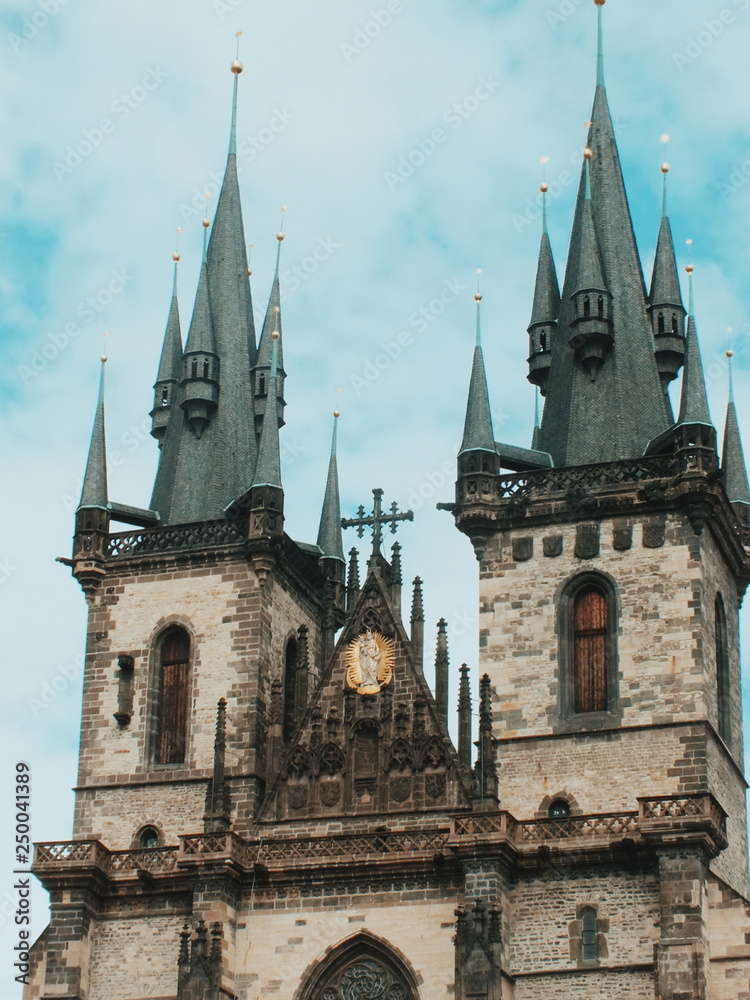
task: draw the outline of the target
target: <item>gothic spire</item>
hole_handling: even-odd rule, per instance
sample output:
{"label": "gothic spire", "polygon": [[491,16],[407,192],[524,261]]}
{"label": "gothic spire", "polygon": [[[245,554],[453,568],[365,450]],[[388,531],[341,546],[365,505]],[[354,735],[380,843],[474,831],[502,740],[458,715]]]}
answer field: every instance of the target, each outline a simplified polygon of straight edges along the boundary
{"label": "gothic spire", "polygon": [[665,392],[669,384],[677,375],[683,363],[685,347],[684,341],[685,313],[679,281],[673,237],[667,210],[667,178],[670,168],[665,162],[661,167],[663,178],[663,199],[662,214],[653,271],[649,304],[658,370]]}
{"label": "gothic spire", "polygon": [[156,381],[154,385],[154,406],[151,413],[152,421],[152,435],[159,440],[163,438],[170,419],[179,381],[181,377],[183,348],[177,294],[177,267],[180,257],[176,252],[173,257],[174,263],[174,271],[172,293]]}
{"label": "gothic spire", "polygon": [[[587,142],[588,159],[582,170],[557,332],[554,343],[539,449],[550,453],[557,467],[639,457],[651,439],[665,431],[671,424],[654,354],[645,287],[603,76],[603,46],[600,38],[597,65],[597,83]],[[585,296],[577,296],[583,279],[606,290],[599,315],[599,293],[588,299],[594,337],[578,339],[576,320],[582,321]],[[581,348],[590,345],[598,352],[583,356]],[[602,4],[598,4],[601,25]]]}
{"label": "gothic spire", "polygon": [[272,358],[265,415],[258,450],[258,455],[252,487],[267,486],[282,489],[280,457],[279,429],[275,418],[277,382],[277,352],[276,348],[278,337],[273,340]]}
{"label": "gothic spire", "polygon": [[528,331],[530,339],[529,372],[528,380],[540,388],[542,393],[546,393],[553,341],[560,309],[560,294],[558,280],[547,225],[547,198],[548,186],[545,181],[541,186],[543,201],[543,229],[540,246],[532,312]]}
{"label": "gothic spire", "polygon": [[677,424],[703,424],[712,426],[708,405],[706,388],[694,312],[693,285],[693,265],[688,265],[690,288],[687,328],[685,362],[682,380],[681,403]]}
{"label": "gothic spire", "polygon": [[730,502],[750,505],[750,491],[734,397],[732,370],[731,364],[732,352],[728,351],[727,356],[729,360],[729,398],[727,410],[723,444],[722,465],[725,489]]}
{"label": "gothic spire", "polygon": [[441,618],[438,624],[435,665],[435,696],[438,716],[447,730],[448,720],[448,699],[449,665],[447,626],[445,619]]}
{"label": "gothic spire", "polygon": [[176,391],[182,413],[173,413],[164,435],[152,501],[164,525],[220,519],[229,505],[247,492],[256,463],[257,451],[250,372],[255,360],[255,343],[245,243],[237,177],[236,150],[237,86],[242,64],[237,60],[230,66],[234,75],[229,151],[227,165],[202,269],[186,351],[195,352],[183,362],[183,381]]}
{"label": "gothic spire", "polygon": [[265,396],[271,365],[274,341],[273,332],[280,334],[276,341],[278,372],[278,398],[277,402],[279,427],[283,426],[284,392],[285,375],[283,361],[283,347],[280,288],[280,259],[281,245],[285,237],[281,229],[277,235],[277,249],[275,269],[270,296],[259,343],[256,360],[253,369],[253,382],[256,411],[256,428],[259,434],[265,408],[262,401]]}
{"label": "gothic spire", "polygon": [[101,359],[101,366],[98,398],[81,496],[78,509],[93,508],[108,509],[108,493],[104,394],[105,365],[107,358],[103,355]]}
{"label": "gothic spire", "polygon": [[481,318],[480,313],[482,296],[478,291],[474,298],[477,304],[476,327],[476,342],[467,404],[463,439],[459,455],[472,451],[483,451],[495,453],[495,447],[486,374],[481,339]]}
{"label": "gothic spire", "polygon": [[335,559],[345,564],[342,536],[339,483],[337,463],[337,429],[340,412],[337,408],[334,412],[334,420],[331,449],[325,493],[318,535],[317,544],[321,550],[324,558]]}

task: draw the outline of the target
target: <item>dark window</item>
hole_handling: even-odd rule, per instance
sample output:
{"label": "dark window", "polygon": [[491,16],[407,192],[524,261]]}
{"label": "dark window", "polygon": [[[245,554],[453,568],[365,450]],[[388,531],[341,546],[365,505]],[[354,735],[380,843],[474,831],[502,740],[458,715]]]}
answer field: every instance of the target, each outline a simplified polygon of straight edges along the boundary
{"label": "dark window", "polygon": [[169,404],[169,399],[168,388],[162,388],[161,406],[165,406]]}
{"label": "dark window", "polygon": [[191,367],[191,374],[192,378],[197,378],[198,370],[198,364],[197,360],[193,360]]}
{"label": "dark window", "polygon": [[591,307],[590,298],[587,294],[584,299],[584,317],[589,317],[591,312]]}
{"label": "dark window", "polygon": [[550,818],[555,819],[562,819],[570,816],[570,807],[567,801],[561,799],[557,799],[550,804],[548,813]]}
{"label": "dark window", "polygon": [[658,334],[665,334],[665,319],[664,314],[660,312],[658,315]]}
{"label": "dark window", "polygon": [[206,359],[203,364],[203,377],[208,380],[210,369],[209,362]]}
{"label": "dark window", "polygon": [[285,742],[290,742],[297,727],[299,707],[299,645],[295,638],[290,638],[287,643],[285,652],[284,675],[284,700],[283,723],[283,738]]}
{"label": "dark window", "polygon": [[598,957],[597,950],[597,917],[596,910],[590,906],[581,911],[580,917],[582,928],[582,958],[584,962],[596,961]]}
{"label": "dark window", "polygon": [[172,628],[162,638],[159,657],[160,676],[156,749],[156,764],[181,764],[185,761],[188,709],[190,639],[184,629]]}
{"label": "dark window", "polygon": [[160,839],[158,831],[152,826],[147,826],[141,830],[137,838],[140,847],[146,849],[152,849],[158,847],[160,843]]}
{"label": "dark window", "polygon": [[598,318],[604,318],[604,298],[601,296],[599,296],[598,301]]}
{"label": "dark window", "polygon": [[540,337],[540,352],[545,352],[547,349],[547,332],[541,332]]}
{"label": "dark window", "polygon": [[721,596],[717,595],[715,603],[715,641],[717,684],[718,727],[720,736],[728,743],[731,735],[730,690],[729,660],[728,653],[726,615],[723,601]]}
{"label": "dark window", "polygon": [[587,586],[576,594],[573,607],[573,624],[574,710],[578,713],[605,711],[607,706],[607,599],[602,590],[595,586]]}
{"label": "dark window", "polygon": [[265,376],[261,374],[258,379],[258,395],[264,396],[266,392]]}
{"label": "dark window", "polygon": [[675,336],[679,334],[679,327],[677,315],[674,312],[672,315],[672,332]]}

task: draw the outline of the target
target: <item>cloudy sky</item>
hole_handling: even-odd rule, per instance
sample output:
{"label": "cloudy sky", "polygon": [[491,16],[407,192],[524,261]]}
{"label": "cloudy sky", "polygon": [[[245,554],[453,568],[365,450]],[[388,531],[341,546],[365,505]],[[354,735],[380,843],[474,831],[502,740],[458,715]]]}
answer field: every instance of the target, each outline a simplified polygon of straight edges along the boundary
{"label": "cloudy sky", "polygon": [[[282,271],[288,409],[284,439],[287,530],[298,540],[315,540],[333,406],[341,386],[340,463],[344,512],[353,512],[375,486],[417,515],[400,533],[407,577],[424,576],[428,620],[449,619],[453,663],[476,663],[476,572],[471,547],[434,503],[450,500],[472,350],[474,270],[483,268],[485,348],[497,437],[514,444],[529,444],[534,400],[525,376],[526,339],[539,235],[537,199],[541,156],[549,156],[550,228],[558,265],[563,264],[594,81],[596,15],[590,0],[287,0],[262,5],[249,0],[110,0],[106,5],[78,0],[5,0],[0,11],[0,316],[4,481],[0,568],[5,674],[12,696],[2,700],[3,790],[14,759],[29,759],[34,772],[35,839],[64,839],[70,835],[86,608],[79,587],[54,557],[67,555],[94,407],[103,333],[109,331],[107,410],[112,499],[147,506],[158,450],[148,433],[153,384],[169,299],[175,230],[181,226],[180,300],[183,328],[188,325],[199,262],[204,191],[215,191],[226,157],[235,30],[243,29],[238,130],[245,229],[253,250],[255,312],[266,307],[282,204],[288,206]],[[644,265],[650,272],[659,217],[661,160],[671,160],[671,214],[677,243],[693,239],[698,320],[714,418],[721,424],[726,400],[726,328],[734,327],[740,419],[750,421],[747,287],[750,143],[746,106],[750,1],[612,0],[605,9],[608,86]],[[39,930],[45,918],[41,892],[36,904]]]}

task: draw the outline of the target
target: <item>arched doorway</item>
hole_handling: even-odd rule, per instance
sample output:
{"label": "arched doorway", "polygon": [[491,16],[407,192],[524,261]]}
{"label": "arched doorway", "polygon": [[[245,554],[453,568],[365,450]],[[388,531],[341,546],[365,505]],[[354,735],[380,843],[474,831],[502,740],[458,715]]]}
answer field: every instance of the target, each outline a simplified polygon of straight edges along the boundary
{"label": "arched doorway", "polygon": [[387,944],[369,934],[363,933],[337,948],[314,967],[306,976],[306,982],[296,996],[294,1000],[418,1000],[414,977],[405,964]]}

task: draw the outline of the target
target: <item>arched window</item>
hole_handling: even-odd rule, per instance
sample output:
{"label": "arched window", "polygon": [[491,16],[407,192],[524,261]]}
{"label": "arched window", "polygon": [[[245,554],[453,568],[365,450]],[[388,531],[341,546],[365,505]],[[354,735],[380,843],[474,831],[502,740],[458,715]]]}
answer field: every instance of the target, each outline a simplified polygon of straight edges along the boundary
{"label": "arched window", "polygon": [[580,914],[580,919],[582,927],[582,944],[581,957],[584,962],[592,962],[598,960],[597,937],[597,915],[596,910],[592,907],[585,907]]}
{"label": "arched window", "polygon": [[675,336],[679,334],[679,327],[677,315],[676,313],[672,313],[672,332]]}
{"label": "arched window", "polygon": [[584,299],[584,317],[589,317],[591,312],[591,305],[590,298],[587,294]]}
{"label": "arched window", "polygon": [[578,574],[564,584],[557,598],[557,629],[559,640],[559,701],[560,721],[567,729],[590,728],[612,725],[621,711],[618,693],[618,599],[615,582],[605,574],[590,571]]}
{"label": "arched window", "polygon": [[330,956],[307,972],[304,977],[305,982],[294,995],[294,1000],[397,1000],[416,1000],[417,992],[414,974],[391,946],[365,932],[346,942]]}
{"label": "arched window", "polygon": [[574,681],[574,708],[577,713],[604,711],[607,707],[607,600],[603,590],[590,584],[579,591],[575,597],[573,613],[574,641],[573,657]]}
{"label": "arched window", "polygon": [[726,613],[721,595],[717,595],[715,602],[715,641],[718,719],[718,728],[719,734],[725,742],[729,742],[731,735],[730,676],[727,637]]}
{"label": "arched window", "polygon": [[258,379],[258,395],[262,396],[266,394],[266,384],[265,375],[261,374]]}
{"label": "arched window", "polygon": [[604,318],[604,300],[603,296],[598,296],[598,318]]}
{"label": "arched window", "polygon": [[154,826],[146,826],[137,834],[137,843],[140,848],[147,849],[152,849],[160,846],[160,838],[159,833]]}
{"label": "arched window", "polygon": [[162,637],[159,649],[159,684],[158,717],[155,760],[157,764],[181,764],[185,761],[188,714],[190,640],[186,631],[178,626],[169,629]]}
{"label": "arched window", "polygon": [[658,313],[658,334],[665,334],[665,317],[663,312]]}
{"label": "arched window", "polygon": [[194,358],[191,365],[191,378],[197,378],[198,370],[198,362]]}
{"label": "arched window", "polygon": [[299,700],[300,691],[299,676],[299,644],[295,638],[290,637],[285,648],[283,690],[284,694],[283,711],[283,738],[285,742],[290,742],[299,722],[298,716],[300,707]]}
{"label": "arched window", "polygon": [[162,388],[161,406],[165,406],[169,405],[169,392],[167,387]]}
{"label": "arched window", "polygon": [[203,367],[203,378],[208,379],[210,372],[210,366],[208,360],[204,360]]}
{"label": "arched window", "polygon": [[540,335],[540,352],[543,353],[547,351],[547,333],[543,331]]}
{"label": "arched window", "polygon": [[556,799],[550,804],[548,812],[549,818],[554,819],[563,819],[569,817],[571,813],[570,806],[567,801],[560,799]]}

